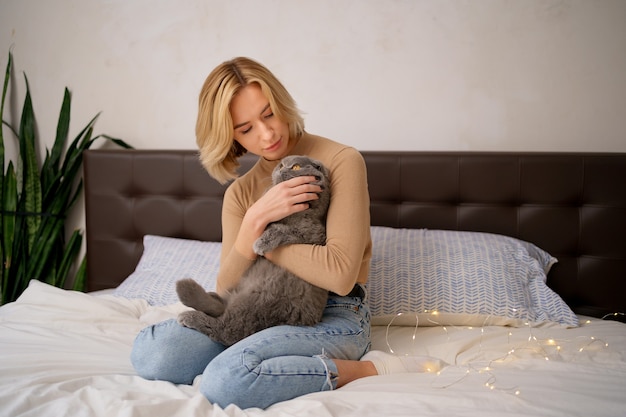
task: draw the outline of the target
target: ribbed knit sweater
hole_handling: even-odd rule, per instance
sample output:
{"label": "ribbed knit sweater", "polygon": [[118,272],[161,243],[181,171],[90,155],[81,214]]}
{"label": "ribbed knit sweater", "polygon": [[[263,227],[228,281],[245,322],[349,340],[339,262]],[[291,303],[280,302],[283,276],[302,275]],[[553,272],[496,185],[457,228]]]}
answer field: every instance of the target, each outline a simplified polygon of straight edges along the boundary
{"label": "ribbed knit sweater", "polygon": [[[274,250],[272,260],[310,283],[340,294],[347,294],[356,282],[367,283],[372,247],[370,233],[369,197],[365,164],[361,155],[356,149],[319,136],[304,133],[290,153],[294,155],[307,155],[322,162],[330,170],[330,183],[331,201],[327,217],[327,241],[325,246],[300,244],[281,247]],[[218,280],[228,277],[223,283],[233,279],[237,281],[254,261],[241,254],[233,246],[244,216],[249,207],[260,198],[271,185],[271,172],[279,161],[270,161],[260,158],[251,170],[235,180],[228,188],[225,194],[222,213],[223,241],[220,270]]]}

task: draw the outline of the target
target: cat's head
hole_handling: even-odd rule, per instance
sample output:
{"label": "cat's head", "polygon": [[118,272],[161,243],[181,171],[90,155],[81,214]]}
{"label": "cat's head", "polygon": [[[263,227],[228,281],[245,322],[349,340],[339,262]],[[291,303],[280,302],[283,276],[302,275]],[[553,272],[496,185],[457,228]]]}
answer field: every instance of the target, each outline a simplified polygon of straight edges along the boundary
{"label": "cat's head", "polygon": [[280,163],[273,169],[272,178],[274,185],[292,178],[302,176],[315,176],[317,181],[313,182],[314,184],[319,185],[327,189],[329,186],[329,176],[328,169],[320,162],[307,156],[299,155],[291,155],[282,159]]}

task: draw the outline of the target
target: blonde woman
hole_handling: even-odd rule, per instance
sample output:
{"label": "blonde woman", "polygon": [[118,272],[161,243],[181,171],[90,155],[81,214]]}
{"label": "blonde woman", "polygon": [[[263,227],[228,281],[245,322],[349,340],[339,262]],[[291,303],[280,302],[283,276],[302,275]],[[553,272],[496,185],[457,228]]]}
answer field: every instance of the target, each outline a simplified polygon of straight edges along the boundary
{"label": "blonde woman", "polygon": [[[275,76],[264,66],[248,58],[237,58],[219,65],[208,76],[200,94],[196,133],[201,162],[211,176],[222,183],[234,180],[225,193],[222,215],[223,238],[220,270],[217,281],[217,291],[223,293],[232,288],[255,259],[253,244],[268,224],[308,208],[307,202],[316,199],[321,188],[312,184],[314,177],[297,177],[271,188],[271,171],[283,157],[294,154],[307,155],[324,163],[331,172],[331,202],[327,218],[327,245],[292,245],[279,248],[265,255],[269,260],[286,268],[308,282],[330,291],[323,319],[318,325],[309,327],[279,326],[263,330],[227,348],[204,335],[170,320],[144,329],[137,337],[131,359],[139,374],[146,378],[189,384],[201,373],[200,391],[213,403],[224,407],[233,403],[241,408],[256,407],[265,408],[275,403],[313,392],[336,389],[360,377],[410,369],[396,358],[381,352],[370,352],[368,360],[359,360],[370,348],[370,319],[365,290],[371,253],[369,202],[365,163],[359,152],[354,148],[305,132],[303,119],[292,97]],[[248,173],[237,177],[238,158],[246,152],[258,155],[258,161]]]}

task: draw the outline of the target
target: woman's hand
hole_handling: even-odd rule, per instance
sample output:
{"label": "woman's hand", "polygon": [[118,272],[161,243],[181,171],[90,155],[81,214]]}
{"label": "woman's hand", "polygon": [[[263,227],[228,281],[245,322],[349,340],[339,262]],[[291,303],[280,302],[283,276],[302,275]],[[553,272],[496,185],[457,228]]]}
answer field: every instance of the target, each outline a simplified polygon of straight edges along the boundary
{"label": "woman's hand", "polygon": [[252,205],[246,214],[246,218],[252,211],[252,215],[257,215],[259,219],[262,219],[263,229],[270,223],[280,220],[294,213],[306,210],[309,206],[306,202],[318,199],[318,193],[322,191],[320,186],[312,184],[317,179],[313,176],[305,176],[303,177],[296,177],[278,184],[269,189],[256,203]]}
{"label": "woman's hand", "polygon": [[271,188],[249,208],[244,217],[235,244],[236,249],[243,255],[253,260],[256,256],[252,248],[254,242],[263,232],[268,224],[282,219],[292,214],[303,211],[309,208],[308,202],[319,198],[318,194],[322,191],[320,185],[310,184],[316,181],[315,176],[296,177],[280,183]]}

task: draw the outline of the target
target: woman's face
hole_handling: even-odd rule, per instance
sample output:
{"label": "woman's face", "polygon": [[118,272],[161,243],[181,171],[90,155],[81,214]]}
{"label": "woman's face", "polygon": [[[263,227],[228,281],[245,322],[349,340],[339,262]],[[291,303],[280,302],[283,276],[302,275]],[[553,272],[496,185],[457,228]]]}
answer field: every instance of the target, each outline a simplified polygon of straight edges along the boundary
{"label": "woman's face", "polygon": [[230,111],[234,128],[234,139],[248,151],[269,160],[278,160],[287,155],[291,148],[288,124],[278,119],[274,114],[267,99],[258,84],[252,83],[240,90],[233,98],[230,105]]}

